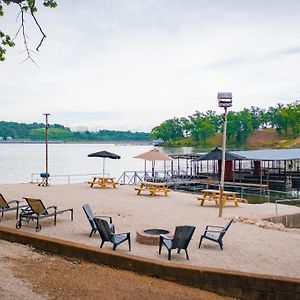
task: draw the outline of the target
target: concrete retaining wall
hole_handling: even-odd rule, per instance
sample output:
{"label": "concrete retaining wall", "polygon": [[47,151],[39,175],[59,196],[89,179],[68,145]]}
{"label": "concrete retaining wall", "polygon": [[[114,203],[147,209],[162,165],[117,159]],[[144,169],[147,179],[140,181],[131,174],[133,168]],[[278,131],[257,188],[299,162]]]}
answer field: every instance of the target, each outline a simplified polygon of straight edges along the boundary
{"label": "concrete retaining wall", "polygon": [[77,258],[98,264],[102,264],[135,272],[145,275],[151,276],[214,292],[223,295],[235,297],[241,299],[292,300],[300,299],[300,279],[281,277],[277,276],[261,275],[216,269],[189,266],[169,263],[159,262],[155,260],[114,252],[111,250],[99,249],[81,244],[43,236],[39,233],[30,233],[8,227],[0,226],[0,239],[23,244],[27,244],[36,248],[50,253]]}
{"label": "concrete retaining wall", "polygon": [[300,213],[295,214],[280,216],[273,217],[264,219],[265,220],[274,223],[281,223],[287,228],[300,228]]}

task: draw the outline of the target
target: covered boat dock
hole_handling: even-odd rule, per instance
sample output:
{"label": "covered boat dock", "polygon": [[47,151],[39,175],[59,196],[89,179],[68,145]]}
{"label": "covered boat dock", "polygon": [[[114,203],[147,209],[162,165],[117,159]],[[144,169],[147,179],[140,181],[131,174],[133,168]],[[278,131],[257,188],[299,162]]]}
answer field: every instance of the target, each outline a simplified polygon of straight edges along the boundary
{"label": "covered boat dock", "polygon": [[[225,177],[226,185],[245,186],[255,186],[264,189],[286,190],[293,188],[299,188],[300,184],[300,149],[271,149],[269,150],[260,150],[236,151],[226,152],[225,160]],[[205,154],[196,154],[170,155],[175,159],[172,163],[170,172],[173,178],[182,178],[194,184],[197,182],[202,183],[218,183],[220,179],[221,169],[221,163],[222,149],[217,148]]]}

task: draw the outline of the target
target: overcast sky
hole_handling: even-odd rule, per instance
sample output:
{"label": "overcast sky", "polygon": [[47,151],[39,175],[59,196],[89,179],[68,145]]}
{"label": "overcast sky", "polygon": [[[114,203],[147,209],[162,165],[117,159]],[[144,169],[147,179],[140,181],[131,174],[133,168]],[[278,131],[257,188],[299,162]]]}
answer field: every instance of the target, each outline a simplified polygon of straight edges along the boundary
{"label": "overcast sky", "polygon": [[[58,7],[52,10],[41,7],[36,15],[47,36],[38,55],[32,54],[39,67],[29,61],[21,63],[25,57],[21,35],[16,39],[17,47],[8,50],[6,62],[0,64],[0,120],[22,122],[44,122],[43,112],[51,112],[50,123],[58,123],[71,127],[86,126],[90,129],[107,129],[141,131],[148,131],[168,118],[189,116],[196,111],[214,110],[218,113],[222,112],[217,104],[217,92],[228,91],[233,93],[233,111],[254,106],[265,108],[281,103],[289,103],[300,98],[300,1],[296,0],[157,0],[58,0]],[[14,35],[18,29],[17,8],[11,4],[5,11],[5,17],[0,17],[0,27],[4,32]],[[30,47],[34,50],[40,39],[37,29],[29,18],[26,22]]]}

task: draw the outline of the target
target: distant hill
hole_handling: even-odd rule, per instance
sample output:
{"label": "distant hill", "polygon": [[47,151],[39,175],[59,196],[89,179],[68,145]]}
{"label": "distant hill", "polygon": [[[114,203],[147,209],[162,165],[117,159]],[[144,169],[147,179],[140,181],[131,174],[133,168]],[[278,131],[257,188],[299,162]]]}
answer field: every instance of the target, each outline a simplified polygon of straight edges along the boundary
{"label": "distant hill", "polygon": [[[238,148],[250,149],[273,148],[289,148],[300,147],[300,136],[296,138],[289,136],[285,136],[278,134],[275,129],[260,129],[262,130],[257,130],[253,133],[247,138],[246,142],[239,146]],[[218,133],[206,139],[208,140],[204,143],[195,142],[191,137],[182,138],[174,142],[167,143],[166,145],[171,146],[191,146],[200,148],[204,149],[218,147],[222,147],[222,133]],[[236,143],[227,141],[227,149],[237,149]]]}
{"label": "distant hill", "polygon": [[[65,142],[72,141],[100,141],[104,142],[115,141],[146,141],[151,139],[149,133],[141,132],[122,131],[110,130],[89,131],[79,132],[75,132],[70,130],[69,128],[59,124],[50,124],[48,131],[48,137],[49,141],[61,141]],[[28,124],[24,123],[8,122],[0,121],[0,140],[7,141],[13,141],[17,140],[28,141],[40,141],[45,139],[45,125],[41,123],[36,123]]]}
{"label": "distant hill", "polygon": [[263,130],[258,130],[254,133],[249,136],[245,145],[245,147],[253,149],[262,148],[287,148],[300,147],[300,137],[294,138],[292,137],[279,135],[274,129],[265,129]]}

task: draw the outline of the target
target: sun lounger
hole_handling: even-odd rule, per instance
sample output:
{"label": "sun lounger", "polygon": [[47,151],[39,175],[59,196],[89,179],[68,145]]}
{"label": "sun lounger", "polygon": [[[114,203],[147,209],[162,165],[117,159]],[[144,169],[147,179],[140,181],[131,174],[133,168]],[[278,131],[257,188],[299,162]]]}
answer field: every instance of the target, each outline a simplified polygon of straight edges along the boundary
{"label": "sun lounger", "polygon": [[28,204],[28,207],[21,212],[19,216],[19,220],[16,224],[16,228],[18,229],[22,227],[22,223],[24,222],[35,221],[36,219],[36,227],[35,227],[37,232],[41,230],[40,220],[51,217],[55,218],[54,219],[54,225],[56,225],[56,223],[57,215],[61,214],[65,212],[70,212],[72,222],[73,220],[73,208],[58,211],[57,206],[53,206],[45,207],[43,203],[40,199],[26,198],[24,198]]}
{"label": "sun lounger", "polygon": [[[20,202],[22,202],[18,200],[6,201],[6,200],[2,194],[0,192],[0,209],[1,215],[3,218],[4,212],[11,211],[16,211],[16,219],[18,219],[19,210],[20,208],[24,208],[28,206],[29,205],[20,205]],[[14,204],[12,207],[11,204]]]}

